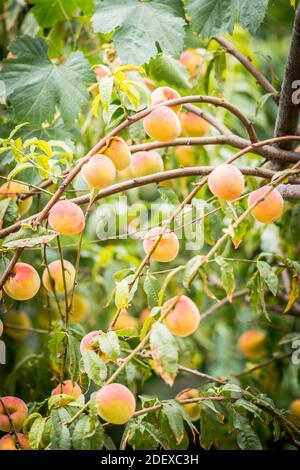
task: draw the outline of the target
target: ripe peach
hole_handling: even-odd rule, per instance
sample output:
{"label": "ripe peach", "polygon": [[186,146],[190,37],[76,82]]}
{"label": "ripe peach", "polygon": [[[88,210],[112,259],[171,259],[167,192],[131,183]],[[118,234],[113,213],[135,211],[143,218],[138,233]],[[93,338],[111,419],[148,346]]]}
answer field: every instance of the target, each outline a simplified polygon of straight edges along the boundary
{"label": "ripe peach", "polygon": [[30,450],[30,446],[28,438],[23,434],[19,433],[17,433],[17,440],[20,447],[17,447],[16,439],[14,435],[8,434],[7,434],[0,439],[0,451],[3,450],[7,450],[11,451],[16,450]]}
{"label": "ripe peach", "polygon": [[175,156],[177,157],[178,161],[181,166],[186,167],[194,166],[196,163],[196,153],[193,147],[188,145],[183,145],[185,146],[179,146],[175,148]]}
{"label": "ripe peach", "polygon": [[61,234],[66,235],[73,235],[82,232],[85,226],[85,220],[83,212],[79,206],[72,202],[67,200],[63,200],[56,203],[51,209],[49,213],[48,220],[51,228]]}
{"label": "ripe peach", "polygon": [[[200,404],[198,403],[192,403],[188,404],[183,404],[184,408],[189,415],[192,421],[196,421],[199,420],[201,412]],[[192,398],[196,398],[200,395],[199,394],[197,389],[193,388],[182,392],[177,395],[177,398],[180,400],[188,399]]]}
{"label": "ripe peach", "polygon": [[94,330],[96,331],[92,331],[83,337],[80,344],[80,351],[82,355],[84,351],[90,350],[94,350],[97,352],[101,353],[100,358],[105,362],[107,362],[111,359],[108,355],[101,351],[99,343],[93,340],[98,336],[101,335],[102,331],[100,330]]}
{"label": "ripe peach", "polygon": [[300,419],[300,399],[295,399],[297,400],[292,401],[289,407],[289,409],[294,416],[299,419]]}
{"label": "ripe peach", "polygon": [[82,391],[80,387],[77,383],[74,383],[70,380],[65,380],[65,381],[61,383],[54,388],[51,393],[51,396],[59,395],[60,394],[64,394],[72,397],[76,399],[77,398],[81,395],[82,395]]}
{"label": "ripe peach", "polygon": [[96,154],[90,159],[88,163],[83,166],[82,171],[83,176],[86,181],[90,187],[97,189],[102,189],[111,185],[114,180],[116,176],[116,169],[111,159],[104,155],[100,154]]}
{"label": "ripe peach", "polygon": [[[198,309],[192,300],[190,300],[187,296],[182,295],[179,300],[175,306],[166,316],[163,321],[164,323],[173,335],[183,337],[188,336],[195,332],[199,326],[200,318],[200,314]],[[167,310],[175,299],[173,298],[164,303],[163,308],[163,312]]]}
{"label": "ripe peach", "polygon": [[[284,209],[284,202],[282,197],[279,191],[275,188],[266,196],[263,201],[259,202],[251,211],[254,218],[260,222],[265,223],[272,223],[281,217]],[[250,206],[256,202],[267,190],[269,186],[263,186],[255,191],[251,192],[248,197],[248,206]]]}
{"label": "ripe peach", "polygon": [[241,195],[244,189],[245,184],[243,175],[240,170],[232,165],[226,163],[216,167],[210,174],[208,178],[208,185],[211,192],[217,197],[228,201],[232,201],[237,198]]}
{"label": "ripe peach", "polygon": [[189,48],[181,53],[180,60],[181,63],[191,75],[192,76],[194,76],[202,62],[201,56],[200,55],[195,49]]}
{"label": "ripe peach", "polygon": [[138,328],[138,322],[136,318],[128,314],[123,314],[121,313],[118,318],[114,325],[113,329],[116,331],[127,330],[133,330]]}
{"label": "ripe peach", "polygon": [[135,153],[132,157],[130,169],[131,169],[131,173],[133,178],[144,176],[163,171],[164,167],[163,161],[159,153],[155,151],[142,151]]}
{"label": "ripe peach", "polygon": [[[48,265],[48,270],[46,267],[42,276],[43,285],[47,290],[49,292],[53,292],[53,286],[56,293],[60,294],[64,292],[64,279],[62,265],[61,260],[57,260],[52,262]],[[75,269],[73,265],[68,260],[63,260],[63,264],[65,277],[66,288],[68,292],[73,286],[75,278]]]}
{"label": "ripe peach", "polygon": [[[17,201],[19,195],[29,192],[29,187],[25,184],[14,182],[5,182],[0,188],[0,200],[7,198]],[[32,197],[27,198],[22,201],[18,202],[19,211],[20,215],[24,215],[30,208],[32,204]]]}
{"label": "ripe peach", "polygon": [[24,263],[15,263],[11,276],[7,280],[4,285],[4,289],[7,295],[12,298],[16,300],[26,300],[30,299],[36,295],[40,287],[40,280],[39,276],[37,272],[31,265]]}
{"label": "ripe peach", "polygon": [[104,153],[113,163],[116,169],[116,170],[120,171],[124,170],[129,167],[131,158],[131,153],[128,145],[122,138],[118,137],[113,137],[109,143],[107,149],[105,149]]}
{"label": "ripe peach", "polygon": [[266,351],[264,343],[266,337],[265,333],[259,330],[249,330],[241,335],[238,341],[238,349],[242,355],[246,357],[251,359],[255,359],[260,357],[264,355]]}
{"label": "ripe peach", "polygon": [[25,329],[15,329],[8,326],[5,327],[5,332],[7,336],[16,340],[20,340],[28,336],[29,332],[27,329],[31,327],[31,321],[27,313],[20,311],[14,312],[8,312],[4,314],[4,319],[5,323],[25,328]]}
{"label": "ripe peach", "polygon": [[[179,249],[179,242],[177,237],[175,233],[170,231],[171,230],[166,230],[159,242],[157,246],[151,255],[151,258],[156,261],[163,262],[169,262],[175,259],[178,253]],[[154,244],[163,230],[161,227],[157,227],[150,230],[146,236],[143,243],[143,247],[146,254],[150,252]]]}
{"label": "ripe peach", "polygon": [[[19,398],[11,396],[6,396],[1,398],[0,403],[0,431],[8,432],[12,431],[11,421],[13,425],[15,430],[19,430],[22,426],[28,415],[28,410],[27,406],[24,401]],[[8,412],[10,419],[10,421],[7,415]]]}
{"label": "ripe peach", "polygon": [[124,424],[130,420],[135,411],[136,405],[135,397],[127,387],[118,383],[112,383],[101,388],[97,395],[98,405],[98,412],[101,418],[113,424]]}
{"label": "ripe peach", "polygon": [[179,119],[176,114],[173,110],[166,106],[160,106],[152,111],[150,114],[145,117],[144,122],[144,129],[147,134],[153,139],[164,142],[171,141],[178,137],[181,132],[181,127]]}
{"label": "ripe peach", "polygon": [[[180,98],[180,94],[175,90],[169,87],[165,86],[166,87],[161,87],[157,88],[152,92],[151,96],[152,102],[152,106],[157,105],[165,101],[174,99],[179,98]],[[177,114],[179,113],[181,109],[181,105],[177,105],[170,108]]]}
{"label": "ripe peach", "polygon": [[182,130],[181,135],[184,137],[200,137],[206,135],[210,129],[209,123],[199,116],[192,112],[187,112],[180,115],[180,119]]}

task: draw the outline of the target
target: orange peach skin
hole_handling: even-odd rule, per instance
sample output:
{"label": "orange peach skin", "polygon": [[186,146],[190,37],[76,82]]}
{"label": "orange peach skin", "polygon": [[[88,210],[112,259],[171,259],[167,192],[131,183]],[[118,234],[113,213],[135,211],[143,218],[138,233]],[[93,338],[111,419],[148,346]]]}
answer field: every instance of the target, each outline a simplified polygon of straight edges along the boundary
{"label": "orange peach skin", "polygon": [[[189,404],[183,404],[184,408],[189,415],[192,421],[196,421],[200,419],[201,409],[199,403],[191,403]],[[193,398],[198,398],[199,394],[197,389],[190,389],[177,394],[177,398],[181,400]]]}
{"label": "orange peach skin", "polygon": [[179,119],[176,114],[173,110],[166,106],[160,106],[154,109],[149,115],[145,117],[144,122],[144,130],[152,139],[157,140],[163,142],[171,141],[180,136],[181,131],[181,127]]}
{"label": "orange peach skin", "polygon": [[136,318],[130,315],[126,314],[120,314],[116,322],[115,323],[113,328],[115,331],[129,329],[137,329],[138,327],[138,322]]}
{"label": "orange peach skin", "polygon": [[4,285],[4,289],[7,295],[15,300],[26,300],[30,299],[36,295],[40,287],[40,280],[39,276],[37,272],[31,265],[24,263],[17,263],[12,270],[12,274],[7,280]]}
{"label": "orange peach skin", "polygon": [[[27,193],[29,192],[29,188],[27,185],[19,183],[13,182],[5,182],[0,188],[0,200],[5,198],[9,198],[13,200],[17,200],[18,196],[22,194]],[[30,208],[32,204],[32,197],[30,197],[22,201],[18,202],[18,204],[20,215],[24,215]]]}
{"label": "orange peach skin", "polygon": [[194,76],[200,66],[202,62],[201,56],[199,54],[196,50],[192,49],[186,49],[188,50],[182,52],[180,58],[180,62],[192,76]]}
{"label": "orange peach skin", "polygon": [[300,399],[296,399],[290,404],[289,409],[293,415],[300,419]]}
{"label": "orange peach skin", "polygon": [[194,166],[196,163],[196,155],[195,151],[192,146],[191,146],[185,145],[187,146],[179,146],[175,148],[175,155],[180,165],[186,167]]}
{"label": "orange peach skin", "polygon": [[16,450],[30,450],[30,446],[28,438],[23,434],[19,433],[17,433],[17,439],[20,446],[20,448],[17,448],[16,439],[14,435],[7,434],[0,439],[0,451],[3,450],[7,450],[11,451]]}
{"label": "orange peach skin", "polygon": [[72,381],[70,380],[66,380],[53,389],[51,393],[51,396],[59,395],[60,394],[64,394],[72,397],[76,399],[77,398],[82,394],[82,391],[80,387],[77,383],[72,383]]}
{"label": "orange peach skin", "polygon": [[[167,315],[164,319],[163,322],[174,336],[184,337],[190,335],[196,331],[199,325],[200,321],[200,314],[198,309],[194,303],[188,297],[183,295],[179,300],[175,306]],[[167,310],[175,299],[174,297],[166,302],[163,306],[163,311]]]}
{"label": "orange peach skin", "polygon": [[[44,286],[48,292],[53,292],[52,283],[54,284],[55,292],[59,294],[64,293],[64,280],[61,260],[55,260],[48,265],[48,270],[46,267],[42,276],[42,281]],[[65,275],[66,288],[68,292],[72,287],[74,283],[75,277],[75,269],[73,265],[68,260],[63,260],[64,271]],[[49,276],[49,272],[52,279],[52,282]]]}
{"label": "orange peach skin", "polygon": [[110,142],[108,148],[104,151],[104,155],[108,157],[113,163],[117,171],[121,171],[125,170],[130,165],[131,157],[131,153],[128,145],[122,138],[118,137],[113,137]]}
{"label": "orange peach skin", "polygon": [[[162,237],[157,246],[151,255],[151,259],[161,262],[170,262],[176,258],[179,250],[179,242],[177,237],[175,233],[167,230]],[[158,227],[149,231],[144,240],[143,245],[144,250],[147,255],[150,251],[161,233],[163,229]]]}
{"label": "orange peach skin", "polygon": [[182,130],[181,135],[184,137],[199,137],[203,136],[209,132],[210,128],[209,123],[199,116],[191,112],[189,112],[180,114],[180,119]]}
{"label": "orange peach skin", "polygon": [[98,404],[98,412],[101,418],[112,424],[124,424],[130,420],[135,411],[136,405],[135,397],[129,389],[122,384],[112,383],[113,384],[106,385],[99,391],[97,396]]}
{"label": "orange peach skin", "polygon": [[0,430],[4,432],[12,432],[12,427],[10,423],[9,419],[6,413],[6,409],[10,416],[10,419],[14,427],[14,429],[18,431],[22,427],[24,422],[28,415],[28,410],[27,406],[24,401],[19,398],[11,396],[4,396],[0,402]]}
{"label": "orange peach skin", "polygon": [[266,336],[264,332],[257,330],[249,330],[241,335],[238,341],[238,349],[242,355],[248,358],[253,359],[258,358],[264,355],[266,351],[265,348],[264,343]]}
{"label": "orange peach skin", "polygon": [[82,232],[85,226],[85,220],[83,212],[79,206],[74,203],[70,201],[59,201],[52,207],[49,213],[48,220],[51,228],[61,234],[66,235],[72,235],[77,234]]}
{"label": "orange peach skin", "polygon": [[237,198],[241,195],[244,189],[245,184],[243,175],[239,169],[231,165],[227,164],[222,164],[214,169],[211,173],[208,178],[208,185],[211,192],[217,197],[228,201],[232,201]]}
{"label": "orange peach skin", "polygon": [[130,165],[131,173],[132,177],[136,178],[139,177],[144,176],[163,171],[164,167],[163,161],[159,153],[153,150],[151,151],[141,151],[134,154],[131,161],[131,167]]}
{"label": "orange peach skin", "polygon": [[90,159],[88,163],[83,166],[82,170],[82,174],[85,180],[90,187],[100,190],[111,185],[114,180],[116,176],[116,169],[111,159],[104,155],[100,154],[96,154]]}
{"label": "orange peach skin", "polygon": [[[272,223],[279,219],[283,213],[284,207],[284,202],[282,197],[279,191],[275,187],[272,192],[267,195],[264,200],[260,202],[253,208],[251,212],[255,219],[263,223]],[[248,206],[250,206],[256,202],[267,190],[270,186],[263,186],[255,191],[250,193],[248,197]]]}
{"label": "orange peach skin", "polygon": [[[157,88],[152,92],[151,96],[152,102],[152,106],[157,105],[165,101],[180,98],[180,94],[175,90],[169,87],[165,86],[166,87],[161,87]],[[181,109],[181,105],[175,105],[177,106],[172,106],[171,109],[177,114],[179,113]]]}

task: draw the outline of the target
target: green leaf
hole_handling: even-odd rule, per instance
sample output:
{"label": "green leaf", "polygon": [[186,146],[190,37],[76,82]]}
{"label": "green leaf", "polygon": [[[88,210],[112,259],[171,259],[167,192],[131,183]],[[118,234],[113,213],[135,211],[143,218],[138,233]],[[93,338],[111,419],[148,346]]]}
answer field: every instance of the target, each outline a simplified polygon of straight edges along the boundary
{"label": "green leaf", "polygon": [[188,0],[187,5],[187,10],[188,14],[191,18],[191,27],[193,31],[201,33],[201,36],[210,37],[216,34],[233,31],[234,23],[234,6],[235,0]]}
{"label": "green leaf", "polygon": [[57,232],[51,231],[53,230],[48,230],[41,226],[35,231],[30,228],[21,228],[19,231],[8,236],[4,239],[3,246],[7,248],[12,249],[23,247],[27,247],[31,248],[41,244],[48,243],[57,236]]}
{"label": "green leaf", "polygon": [[103,429],[99,422],[91,420],[90,416],[84,415],[79,418],[75,425],[74,430],[72,434],[72,447],[77,450],[101,450],[103,446],[104,440],[104,434]]}
{"label": "green leaf", "polygon": [[78,380],[80,372],[80,358],[81,358],[79,346],[80,344],[77,338],[69,334],[68,337],[68,342],[67,359],[66,363],[67,365],[67,369],[73,382],[75,382]]}
{"label": "green leaf", "polygon": [[260,441],[258,437],[248,422],[246,417],[239,414],[235,414],[233,421],[234,426],[237,431],[237,443],[241,450],[262,450],[262,446]]}
{"label": "green leaf", "polygon": [[267,9],[270,0],[236,0],[235,6],[238,10],[238,20],[241,25],[252,34],[254,34],[260,26],[264,19]]}
{"label": "green leaf", "polygon": [[129,297],[130,293],[129,290],[129,286],[127,278],[126,278],[119,282],[116,282],[115,299],[115,303],[117,308],[120,309],[127,308],[129,303]]}
{"label": "green leaf", "polygon": [[114,81],[113,77],[104,76],[99,82],[99,88],[100,100],[105,112],[109,112],[109,107],[111,103],[112,92],[114,83]]}
{"label": "green leaf", "polygon": [[160,323],[155,323],[152,327],[150,338],[150,345],[152,358],[155,364],[155,368],[166,384],[172,386],[177,374],[178,368],[178,351],[175,339],[166,326]]}
{"label": "green leaf", "polygon": [[20,121],[28,121],[33,124],[38,125],[46,121],[51,122],[54,117],[57,107],[61,113],[62,118],[65,123],[72,124],[76,118],[82,106],[88,102],[89,96],[87,89],[84,85],[94,81],[95,76],[83,54],[78,51],[70,54],[65,62],[60,65],[53,65],[47,56],[47,46],[44,40],[38,37],[34,38],[27,36],[17,38],[11,45],[10,50],[18,56],[14,59],[4,59],[3,67],[0,75],[5,82],[7,94],[11,101],[16,119]]}
{"label": "green leaf", "polygon": [[71,446],[71,440],[69,428],[67,427],[66,423],[70,418],[70,414],[63,408],[58,409],[52,409],[51,414],[51,439],[52,437],[51,448],[53,450],[69,450]]}
{"label": "green leaf", "polygon": [[175,192],[171,189],[166,187],[160,186],[158,187],[158,191],[161,197],[161,199],[169,204],[177,206],[179,205],[179,201],[177,196]]}
{"label": "green leaf", "polygon": [[30,429],[28,437],[29,439],[30,446],[32,450],[37,450],[39,449],[43,434],[46,420],[40,416],[35,419]]}
{"label": "green leaf", "polygon": [[261,276],[265,283],[275,297],[277,293],[279,283],[278,279],[276,275],[273,271],[271,266],[267,263],[264,261],[258,261],[257,264],[258,270]]}
{"label": "green leaf", "polygon": [[63,351],[64,345],[64,341],[66,337],[66,333],[59,327],[51,331],[49,335],[48,347],[50,356],[50,361],[52,361],[56,364],[58,365],[60,364],[62,359],[61,356]]}
{"label": "green leaf", "polygon": [[227,295],[228,300],[231,302],[232,300],[233,293],[235,289],[235,279],[233,267],[233,264],[231,263],[226,262],[221,256],[217,256],[219,257],[216,257],[216,261],[219,265],[221,269],[221,275],[222,285]]}
{"label": "green leaf", "polygon": [[51,26],[57,22],[62,21],[68,20],[73,16],[75,12],[77,7],[76,0],[32,0],[33,6],[32,10],[31,10],[39,24],[43,27],[47,27]]}
{"label": "green leaf", "polygon": [[183,47],[184,31],[184,20],[182,16],[182,8],[180,0],[174,0],[170,2],[166,0],[157,0],[149,2],[141,2],[138,0],[107,0],[101,1],[97,0],[95,6],[95,12],[92,18],[93,27],[95,32],[104,33],[108,33],[113,32],[113,41],[118,54],[123,63],[127,64],[130,63],[140,65],[149,62],[149,60],[157,55],[157,44],[161,50],[173,56],[178,56]]}
{"label": "green leaf", "polygon": [[98,385],[102,385],[105,380],[107,376],[107,369],[105,364],[103,360],[98,356],[96,352],[91,350],[83,351],[82,357],[84,369],[88,376],[94,383]]}
{"label": "green leaf", "polygon": [[159,302],[158,294],[159,294],[160,287],[160,283],[155,277],[148,274],[147,273],[143,286],[144,291],[147,296],[148,306],[151,310],[154,307],[158,306]]}
{"label": "green leaf", "polygon": [[109,331],[106,333],[99,334],[98,341],[101,351],[108,355],[112,360],[116,360],[120,355],[120,346],[117,334],[113,331]]}
{"label": "green leaf", "polygon": [[186,265],[184,275],[183,284],[185,288],[188,288],[190,282],[193,277],[197,272],[199,268],[199,263],[201,259],[202,258],[198,255],[190,259]]}
{"label": "green leaf", "polygon": [[160,81],[164,81],[173,86],[180,88],[186,89],[190,89],[191,85],[189,81],[188,74],[186,70],[179,61],[164,53],[159,53],[156,58],[151,60],[150,65],[150,74],[155,80]]}
{"label": "green leaf", "polygon": [[175,437],[177,443],[180,444],[184,437],[184,422],[182,414],[178,407],[178,403],[175,402],[175,407],[173,402],[167,402],[163,404],[162,411],[162,419],[167,420],[172,431]]}

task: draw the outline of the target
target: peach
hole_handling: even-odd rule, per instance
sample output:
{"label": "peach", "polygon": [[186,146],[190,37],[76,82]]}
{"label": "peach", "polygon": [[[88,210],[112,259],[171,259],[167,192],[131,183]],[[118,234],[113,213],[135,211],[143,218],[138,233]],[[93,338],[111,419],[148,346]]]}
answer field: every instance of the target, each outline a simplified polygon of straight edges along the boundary
{"label": "peach", "polygon": [[131,161],[131,166],[130,166],[132,177],[135,178],[161,172],[164,168],[163,160],[158,152],[151,150],[153,151],[141,151],[134,154]]}
{"label": "peach", "polygon": [[102,334],[102,330],[94,330],[96,331],[92,331],[83,337],[80,344],[80,351],[82,355],[84,351],[90,350],[94,350],[97,352],[101,353],[100,358],[105,362],[107,362],[111,359],[108,355],[101,351],[99,342],[95,341],[94,342],[95,338]]}
{"label": "peach", "polygon": [[[167,229],[158,243],[157,247],[156,247],[151,255],[151,259],[161,262],[169,262],[175,259],[178,253],[179,249],[179,242],[177,237],[175,233]],[[162,232],[164,230],[160,227],[157,227],[150,230],[146,236],[143,243],[143,247],[146,254],[150,252],[154,244]]]}
{"label": "peach", "polygon": [[[89,304],[86,298],[82,294],[76,293],[73,296],[72,304],[72,308],[70,312],[69,321],[75,323],[80,323],[85,321],[89,313]],[[49,312],[45,311],[40,311],[38,317],[39,323],[46,327],[49,325]],[[59,318],[59,310],[56,301],[51,301],[51,321],[58,320]],[[59,302],[62,312],[65,308],[65,300],[63,297]],[[70,298],[68,298],[68,302],[70,305]]]}
{"label": "peach", "polygon": [[[15,201],[18,201],[18,196],[29,192],[29,187],[24,184],[10,181],[3,184],[0,188],[0,200],[2,199],[9,198]],[[18,206],[20,215],[24,215],[30,208],[32,204],[32,197],[30,197],[18,202]]]}
{"label": "peach", "polygon": [[108,157],[113,163],[117,171],[122,171],[129,167],[131,158],[131,153],[128,145],[122,138],[118,137],[112,137],[107,148],[104,152],[104,155]]}
{"label": "peach", "polygon": [[72,397],[76,399],[77,398],[81,395],[82,395],[82,391],[80,387],[77,383],[74,383],[70,380],[65,380],[65,381],[61,383],[54,388],[51,393],[51,396],[59,395],[60,394],[64,394]]}
{"label": "peach", "polygon": [[295,399],[297,400],[292,401],[289,407],[289,409],[294,416],[299,419],[300,419],[300,399]]}
{"label": "peach", "polygon": [[199,68],[202,62],[201,56],[200,55],[195,49],[189,48],[181,53],[180,60],[180,62],[193,77]]}
{"label": "peach", "polygon": [[[176,99],[181,97],[179,93],[175,90],[169,87],[165,86],[157,88],[152,92],[151,96],[152,102],[152,106],[157,105],[168,100]],[[181,104],[174,106],[170,108],[177,114],[179,113],[181,109]]]}
{"label": "peach", "polygon": [[[24,401],[19,398],[11,396],[6,396],[1,398],[0,403],[0,431],[7,432],[11,432],[12,428],[11,423],[13,424],[14,429],[18,431],[22,426],[28,415],[28,410],[27,406]],[[7,414],[9,414],[10,420]]]}
{"label": "peach", "polygon": [[114,325],[113,329],[116,331],[127,330],[133,330],[138,328],[138,322],[136,318],[128,314],[123,314],[121,313],[118,318]]}
{"label": "peach", "polygon": [[[190,417],[192,421],[196,421],[199,420],[201,412],[200,404],[198,403],[192,403],[188,404],[183,404],[184,408]],[[199,394],[197,389],[193,388],[182,392],[177,395],[177,399],[182,400],[193,398],[198,398]]]}
{"label": "peach", "polygon": [[228,201],[232,201],[237,198],[241,195],[244,189],[245,184],[243,175],[239,169],[229,164],[223,164],[216,167],[210,174],[208,178],[208,185],[211,192],[217,197]]}
{"label": "peach", "polygon": [[31,321],[27,313],[20,311],[14,312],[8,312],[4,314],[4,319],[5,323],[12,325],[16,325],[25,329],[15,329],[8,326],[5,327],[5,332],[7,336],[16,340],[21,340],[28,336],[29,332],[30,331],[26,330],[32,326]]}
{"label": "peach", "polygon": [[[199,311],[197,307],[192,300],[190,300],[187,296],[183,295],[176,304],[174,308],[167,314],[163,321],[164,323],[173,335],[183,337],[188,336],[195,332],[199,326],[200,320],[200,315]],[[174,302],[175,298],[173,298],[164,303],[163,308],[163,312],[170,308],[171,304]]]}
{"label": "peach", "polygon": [[251,359],[255,359],[260,357],[264,355],[266,351],[264,343],[266,338],[265,333],[259,330],[248,330],[239,337],[238,344],[238,349],[242,355],[246,357]]}
{"label": "peach", "polygon": [[99,66],[95,68],[95,71],[97,79],[99,80],[104,77],[110,75],[110,69],[106,66],[102,64],[99,65]]}
{"label": "peach", "polygon": [[181,127],[179,119],[175,112],[167,106],[160,106],[154,109],[151,113],[146,116],[144,120],[144,129],[148,136],[149,136],[153,139],[163,142],[171,141],[180,136],[181,131]]}
{"label": "peach", "polygon": [[26,300],[30,299],[36,295],[40,287],[40,280],[39,276],[37,272],[31,265],[24,263],[19,262],[15,264],[11,274],[4,284],[4,290],[8,296],[15,300]]}
{"label": "peach", "polygon": [[146,321],[150,314],[150,312],[149,308],[145,308],[145,310],[144,308],[140,315],[140,321],[142,325],[145,321]]}
{"label": "peach", "polygon": [[0,439],[0,451],[3,450],[7,450],[11,451],[16,450],[30,450],[30,446],[28,438],[23,434],[19,433],[17,433],[17,443],[15,436],[10,434],[7,434]]}
{"label": "peach", "polygon": [[192,112],[187,112],[180,115],[180,119],[182,130],[181,135],[184,137],[200,137],[206,135],[210,129],[209,123],[199,116]]}
{"label": "peach", "polygon": [[[265,223],[272,223],[279,219],[283,213],[284,207],[284,202],[282,197],[279,191],[275,188],[266,196],[263,201],[259,202],[251,211],[254,218],[260,222]],[[256,202],[267,190],[270,186],[263,186],[255,191],[251,192],[248,197],[248,206],[250,206]]]}
{"label": "peach", "polygon": [[184,145],[183,146],[179,146],[175,148],[175,157],[176,155],[178,161],[181,166],[186,167],[194,166],[196,163],[196,153],[193,147],[194,146]]}
{"label": "peach", "polygon": [[97,395],[98,407],[98,413],[103,420],[113,424],[124,424],[130,420],[134,413],[136,408],[136,403],[135,398],[131,391],[124,385],[117,383],[112,383],[101,388]]}
{"label": "peach", "polygon": [[85,224],[85,218],[83,212],[79,206],[72,202],[67,200],[63,200],[56,203],[51,209],[49,213],[48,220],[51,228],[61,234],[66,235],[70,235],[77,234],[83,231]]}
{"label": "peach", "polygon": [[128,180],[132,178],[131,171],[130,167],[127,168],[117,173],[117,177],[118,181],[124,181]]}
{"label": "peach", "polygon": [[[58,294],[64,293],[64,279],[62,265],[61,260],[57,260],[50,263],[43,273],[42,278],[43,284],[49,293],[54,291]],[[68,292],[73,286],[75,278],[75,269],[73,265],[68,260],[63,260],[63,264],[65,277],[66,288]]]}
{"label": "peach", "polygon": [[110,186],[113,182],[116,176],[116,169],[111,159],[104,155],[100,154],[96,154],[83,166],[82,171],[83,176],[88,185],[91,187],[99,190]]}

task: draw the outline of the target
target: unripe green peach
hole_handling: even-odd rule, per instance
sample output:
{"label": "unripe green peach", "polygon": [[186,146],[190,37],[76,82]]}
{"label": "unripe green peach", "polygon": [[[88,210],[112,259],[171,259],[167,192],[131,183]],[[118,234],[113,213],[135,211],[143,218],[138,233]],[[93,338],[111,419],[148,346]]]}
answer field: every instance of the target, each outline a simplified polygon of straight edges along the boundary
{"label": "unripe green peach", "polygon": [[208,178],[208,185],[211,192],[217,197],[228,201],[232,201],[238,198],[242,193],[244,189],[245,184],[243,175],[240,170],[232,165],[226,163],[216,167],[210,174]]}
{"label": "unripe green peach", "polygon": [[[187,296],[183,295],[176,304],[174,308],[167,314],[163,321],[164,323],[173,335],[183,337],[188,336],[195,332],[199,326],[200,320],[200,315],[199,311],[197,307],[192,300],[190,300]],[[174,301],[175,297],[164,303],[163,308],[164,313],[171,305]]]}
{"label": "unripe green peach", "polygon": [[[175,259],[178,253],[179,249],[179,242],[177,237],[175,233],[170,231],[171,230],[166,230],[159,242],[157,246],[151,255],[151,259],[161,262],[169,262]],[[146,236],[143,243],[143,247],[146,254],[148,254],[151,250],[156,241],[159,237],[163,230],[161,227],[157,227],[150,230]]]}
{"label": "unripe green peach", "polygon": [[241,335],[238,341],[238,349],[242,355],[253,360],[262,356],[266,353],[265,344],[264,344],[266,337],[265,333],[259,330],[249,330]]}
{"label": "unripe green peach", "polygon": [[[157,105],[168,100],[170,100],[180,98],[180,94],[175,90],[169,87],[165,86],[164,87],[160,87],[155,89],[152,93],[151,95],[152,105]],[[179,113],[181,109],[181,104],[174,106],[170,108],[177,114]]]}
{"label": "unripe green peach", "polygon": [[64,394],[72,397],[76,399],[77,398],[81,395],[82,395],[82,391],[80,387],[77,383],[74,383],[70,380],[65,380],[65,381],[61,383],[54,388],[51,393],[51,396],[59,395],[60,394]]}
{"label": "unripe green peach", "polygon": [[131,154],[130,149],[126,142],[122,138],[115,136],[117,137],[112,137],[107,148],[105,149],[104,153],[113,163],[116,169],[116,170],[120,171],[124,170],[129,167],[131,158]]}
{"label": "unripe green peach", "polygon": [[164,142],[171,141],[178,137],[181,132],[181,127],[179,119],[176,114],[173,110],[166,106],[160,106],[154,109],[150,114],[145,117],[144,122],[144,128],[146,133],[153,139]]}
{"label": "unripe green peach", "polygon": [[135,397],[129,389],[123,385],[118,383],[112,383],[101,388],[97,395],[98,407],[98,412],[101,418],[112,424],[124,424],[130,420],[136,409],[136,404]]}
{"label": "unripe green peach", "polygon": [[[29,192],[29,187],[25,184],[14,182],[5,182],[0,188],[0,200],[2,199],[9,198],[17,202],[19,195],[25,194]],[[32,204],[32,197],[28,197],[22,201],[18,202],[19,211],[20,215],[24,215],[30,208]]]}
{"label": "unripe green peach", "polygon": [[132,177],[135,178],[161,172],[164,168],[163,160],[158,152],[152,150],[148,151],[141,151],[133,154],[130,168]]}
{"label": "unripe green peach", "polygon": [[[198,421],[200,417],[201,411],[200,404],[198,403],[192,403],[188,404],[183,404],[184,408],[190,417],[192,421]],[[189,389],[178,394],[177,397],[179,400],[183,400],[192,398],[196,398],[200,395],[197,389],[193,388],[194,389]]]}
{"label": "unripe green peach", "polygon": [[297,400],[292,401],[289,407],[289,409],[294,416],[300,420],[300,399],[295,399]]}
{"label": "unripe green peach", "polygon": [[[275,187],[266,197],[253,208],[251,212],[255,219],[263,223],[272,223],[279,219],[283,213],[284,207],[284,202],[282,197],[279,191]],[[250,206],[256,202],[267,190],[270,186],[263,186],[255,191],[251,192],[248,197],[248,206]]]}
{"label": "unripe green peach", "polygon": [[11,274],[4,284],[4,290],[8,296],[16,300],[26,300],[30,299],[36,295],[40,287],[40,280],[39,276],[37,272],[31,265],[24,263],[19,262],[15,264]]}
{"label": "unripe green peach", "polygon": [[67,200],[63,200],[56,203],[51,209],[49,213],[48,220],[51,228],[61,234],[66,235],[73,235],[82,232],[85,226],[85,220],[83,212],[79,206],[72,202]]}
{"label": "unripe green peach", "polygon": [[128,314],[125,314],[121,313],[118,318],[113,327],[114,331],[129,330],[134,330],[138,328],[138,320],[134,317]]}
{"label": "unripe green peach", "polygon": [[111,159],[104,155],[100,154],[95,154],[82,168],[82,173],[84,178],[89,186],[96,189],[102,189],[107,187],[111,185],[114,180],[116,176],[116,169]]}
{"label": "unripe green peach", "polygon": [[184,137],[199,137],[203,136],[209,132],[210,128],[209,123],[199,116],[192,112],[188,112],[184,113],[181,113],[180,118],[181,125],[182,129],[181,135]]}
{"label": "unripe green peach", "polygon": [[[24,422],[28,415],[28,410],[27,406],[24,401],[19,398],[11,396],[6,396],[1,398],[0,403],[0,431],[7,432],[11,432],[12,430],[11,422],[12,422],[14,429],[18,431],[22,427]],[[10,418],[9,420],[7,413],[9,414]]]}
{"label": "unripe green peach", "polygon": [[16,311],[14,312],[6,312],[4,315],[4,320],[6,324],[10,325],[19,326],[21,329],[15,328],[11,328],[8,326],[5,327],[5,332],[7,336],[16,340],[21,340],[28,336],[29,332],[28,329],[32,327],[31,321],[27,313],[20,311]]}
{"label": "unripe green peach", "polygon": [[62,264],[61,260],[57,260],[50,263],[43,273],[42,278],[43,284],[47,291],[53,293],[54,290],[58,294],[64,293],[64,276],[65,277],[66,288],[68,292],[73,287],[75,278],[75,269],[73,265],[68,260],[63,260],[64,274],[63,277],[63,273]]}
{"label": "unripe green peach", "polygon": [[196,164],[196,153],[193,147],[194,146],[185,145],[183,146],[179,146],[175,148],[175,154],[177,158],[180,165],[184,167],[188,167],[193,166]]}
{"label": "unripe green peach", "polygon": [[[11,434],[7,434],[0,439],[0,451],[3,450],[7,450],[11,451],[16,450],[30,450],[30,446],[28,438],[23,434],[19,433],[17,433],[17,441],[15,436]],[[21,447],[16,447],[19,445]]]}
{"label": "unripe green peach", "polygon": [[180,60],[181,63],[186,69],[190,74],[192,76],[194,76],[197,71],[202,63],[202,59],[200,55],[195,49],[189,48],[181,53]]}

